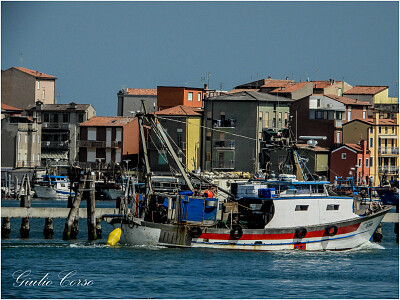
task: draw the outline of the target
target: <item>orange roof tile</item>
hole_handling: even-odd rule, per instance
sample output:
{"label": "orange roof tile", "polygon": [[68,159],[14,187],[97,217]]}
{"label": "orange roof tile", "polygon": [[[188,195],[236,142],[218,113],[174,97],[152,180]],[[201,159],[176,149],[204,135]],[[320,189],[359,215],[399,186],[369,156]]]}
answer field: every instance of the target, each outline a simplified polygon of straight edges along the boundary
{"label": "orange roof tile", "polygon": [[359,94],[374,95],[386,89],[388,89],[388,86],[356,86],[351,89],[345,92],[344,94]]}
{"label": "orange roof tile", "polygon": [[[378,124],[379,125],[385,125],[390,126],[399,125],[394,121],[396,120],[390,119],[379,119]],[[355,121],[359,121],[372,125],[374,125],[374,119],[372,118],[365,119],[357,118],[353,120],[348,123]]]}
{"label": "orange roof tile", "polygon": [[372,105],[368,102],[363,102],[353,99],[345,97],[342,97],[334,95],[327,94],[323,96],[325,96],[332,99],[342,103],[346,105],[355,105],[366,106],[370,106]]}
{"label": "orange roof tile", "polygon": [[[313,88],[320,89],[325,88],[331,86],[331,82],[329,80],[327,81],[312,81],[313,85]],[[342,81],[333,81],[332,84],[337,84],[342,83]]]}
{"label": "orange roof tile", "polygon": [[259,91],[259,89],[234,89],[230,91],[226,94],[230,94],[246,91]]}
{"label": "orange roof tile", "polygon": [[109,117],[95,116],[80,124],[80,126],[106,126],[108,127],[115,126],[119,127],[124,126],[129,123],[135,120],[135,118],[129,117],[123,117],[119,116]]}
{"label": "orange roof tile", "polygon": [[127,91],[128,95],[157,95],[157,89],[148,89],[132,88],[128,88]]}
{"label": "orange roof tile", "polygon": [[18,108],[2,103],[1,104],[1,109],[8,110],[17,111],[21,111],[23,110]]}
{"label": "orange roof tile", "polygon": [[192,107],[185,105],[180,105],[174,107],[155,112],[156,115],[166,115],[185,116],[201,116],[201,112],[204,110],[198,108]]}
{"label": "orange roof tile", "polygon": [[283,87],[280,87],[270,92],[271,93],[290,93],[302,88],[309,84],[311,84],[311,82],[300,82],[296,83],[290,83],[287,85]]}
{"label": "orange roof tile", "polygon": [[57,79],[56,77],[40,72],[36,71],[21,67],[12,67],[14,68],[25,73],[29,75],[31,75],[37,78],[46,79]]}
{"label": "orange roof tile", "polygon": [[295,82],[292,80],[288,80],[272,79],[268,79],[265,84],[260,87],[282,87]]}

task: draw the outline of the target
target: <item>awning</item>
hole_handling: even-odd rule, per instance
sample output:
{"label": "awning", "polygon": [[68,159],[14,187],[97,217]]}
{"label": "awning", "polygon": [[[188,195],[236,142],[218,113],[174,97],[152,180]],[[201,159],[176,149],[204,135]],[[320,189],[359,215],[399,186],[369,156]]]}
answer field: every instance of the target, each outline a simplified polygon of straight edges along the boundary
{"label": "awning", "polygon": [[68,150],[56,150],[52,151],[46,150],[47,151],[42,151],[41,156],[42,159],[53,159],[64,160],[68,160]]}

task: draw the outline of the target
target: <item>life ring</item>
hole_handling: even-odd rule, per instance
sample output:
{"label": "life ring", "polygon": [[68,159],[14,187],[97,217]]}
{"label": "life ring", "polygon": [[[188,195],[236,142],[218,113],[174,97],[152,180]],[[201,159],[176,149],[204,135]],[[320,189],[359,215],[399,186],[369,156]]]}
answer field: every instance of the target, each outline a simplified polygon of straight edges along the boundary
{"label": "life ring", "polygon": [[213,195],[212,191],[208,190],[206,190],[203,195],[205,198],[212,198],[213,196]]}
{"label": "life ring", "polygon": [[189,235],[193,238],[198,238],[200,237],[202,233],[202,229],[199,227],[190,227],[189,230]]}
{"label": "life ring", "polygon": [[332,236],[336,235],[338,230],[337,226],[333,225],[329,225],[331,226],[327,226],[325,229],[325,231],[326,235],[331,236]]}
{"label": "life ring", "polygon": [[243,234],[243,231],[240,225],[233,225],[233,226],[230,232],[230,237],[233,239],[237,240],[241,238]]}
{"label": "life ring", "polygon": [[307,235],[307,229],[303,227],[299,227],[301,228],[297,228],[295,232],[295,237],[302,239],[303,238]]}

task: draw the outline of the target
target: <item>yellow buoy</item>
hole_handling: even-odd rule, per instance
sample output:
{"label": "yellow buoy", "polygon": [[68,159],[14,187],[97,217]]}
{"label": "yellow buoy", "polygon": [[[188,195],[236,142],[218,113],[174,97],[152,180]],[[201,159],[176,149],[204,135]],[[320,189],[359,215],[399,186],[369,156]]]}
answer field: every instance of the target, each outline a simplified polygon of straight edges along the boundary
{"label": "yellow buoy", "polygon": [[116,228],[110,233],[108,237],[107,244],[112,246],[119,242],[121,235],[121,230],[120,228]]}

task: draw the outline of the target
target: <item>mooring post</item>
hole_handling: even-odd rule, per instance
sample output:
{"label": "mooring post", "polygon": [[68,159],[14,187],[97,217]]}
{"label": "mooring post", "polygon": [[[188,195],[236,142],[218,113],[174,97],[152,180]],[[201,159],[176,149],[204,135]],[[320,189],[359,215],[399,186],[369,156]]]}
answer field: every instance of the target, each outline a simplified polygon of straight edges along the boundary
{"label": "mooring post", "polygon": [[81,174],[78,189],[75,194],[75,198],[66,221],[64,230],[63,235],[63,239],[65,240],[75,239],[79,231],[78,228],[78,221],[79,215],[78,217],[79,207],[84,189],[86,185],[87,174]]}
{"label": "mooring post", "polygon": [[87,189],[89,190],[87,200],[87,217],[88,235],[88,239],[91,240],[96,240],[97,238],[96,228],[95,207],[95,179],[94,172],[90,172],[89,177],[89,179],[87,183]]}
{"label": "mooring post", "polygon": [[[30,208],[31,207],[30,198],[29,183],[26,182],[29,181],[27,174],[26,176],[25,174],[22,180],[19,192],[20,200],[20,207]],[[29,238],[30,227],[29,224],[29,217],[24,217],[21,222],[20,233],[21,238]],[[24,191],[22,194],[22,190]]]}
{"label": "mooring post", "polygon": [[96,218],[96,229],[97,239],[102,239],[102,233],[101,222],[101,218]]}
{"label": "mooring post", "polygon": [[54,232],[53,225],[53,219],[51,218],[46,218],[45,220],[45,224],[43,232],[45,239],[52,239],[53,237]]}
{"label": "mooring post", "polygon": [[1,230],[2,238],[7,239],[10,237],[11,227],[10,222],[10,218],[8,217],[4,217],[2,218],[3,224],[2,222]]}
{"label": "mooring post", "polygon": [[29,217],[26,217],[22,218],[20,233],[21,238],[29,238],[29,233],[30,229],[29,222]]}

